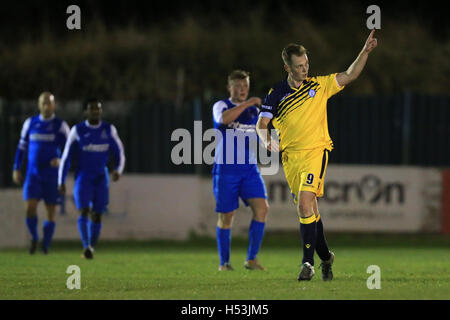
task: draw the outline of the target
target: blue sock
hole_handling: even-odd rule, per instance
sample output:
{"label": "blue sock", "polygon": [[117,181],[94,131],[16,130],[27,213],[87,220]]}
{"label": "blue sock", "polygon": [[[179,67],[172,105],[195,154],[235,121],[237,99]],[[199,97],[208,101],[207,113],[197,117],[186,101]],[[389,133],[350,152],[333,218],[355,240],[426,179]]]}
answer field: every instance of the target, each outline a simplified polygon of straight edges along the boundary
{"label": "blue sock", "polygon": [[217,226],[216,229],[216,235],[219,254],[220,260],[220,265],[224,265],[224,264],[229,262],[230,256],[231,234],[231,229],[222,229]]}
{"label": "blue sock", "polygon": [[43,227],[43,247],[44,249],[48,249],[50,246],[53,235],[55,228],[55,222],[47,221],[45,221]]}
{"label": "blue sock", "polygon": [[96,245],[99,237],[102,225],[102,223],[95,223],[91,221],[89,221],[89,234],[90,244],[93,248]]}
{"label": "blue sock", "polygon": [[83,248],[87,248],[89,245],[88,223],[88,218],[84,216],[80,215],[80,216],[78,219],[78,228],[80,236],[83,246]]}
{"label": "blue sock", "polygon": [[38,227],[37,229],[38,224],[38,220],[37,216],[36,216],[29,218],[27,216],[26,220],[26,224],[31,235],[33,241],[38,241]]}
{"label": "blue sock", "polygon": [[261,245],[263,238],[264,234],[265,222],[259,222],[255,220],[252,220],[250,225],[249,232],[249,244],[247,257],[247,261],[250,260],[254,260],[256,257]]}

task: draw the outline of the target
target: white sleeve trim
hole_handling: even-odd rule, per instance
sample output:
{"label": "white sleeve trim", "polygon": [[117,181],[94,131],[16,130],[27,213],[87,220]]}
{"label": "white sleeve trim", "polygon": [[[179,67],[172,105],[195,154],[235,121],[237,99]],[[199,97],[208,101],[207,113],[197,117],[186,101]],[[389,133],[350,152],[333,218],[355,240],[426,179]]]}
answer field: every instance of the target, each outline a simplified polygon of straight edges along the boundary
{"label": "white sleeve trim", "polygon": [[269,112],[260,112],[259,116],[260,118],[262,117],[266,118],[271,119],[273,118],[273,114]]}
{"label": "white sleeve trim", "polygon": [[24,123],[21,132],[19,144],[19,148],[22,150],[26,149],[26,147],[28,143],[26,139],[26,136],[28,132],[30,126],[31,118],[27,118]]}
{"label": "white sleeve trim", "polygon": [[213,107],[213,114],[214,120],[216,123],[223,124],[223,119],[222,114],[223,112],[227,107],[226,103],[222,101],[219,101],[215,103]]}
{"label": "white sleeve trim", "polygon": [[62,184],[63,173],[65,164],[67,160],[70,149],[74,141],[79,140],[79,137],[75,125],[70,131],[61,159],[60,164],[58,170],[58,185]]}
{"label": "white sleeve trim", "polygon": [[66,122],[64,121],[63,120],[60,128],[60,131],[63,135],[64,133],[65,138],[67,139],[70,132],[70,128]]}
{"label": "white sleeve trim", "polygon": [[114,125],[111,125],[111,135],[117,144],[119,148],[120,157],[119,162],[118,170],[119,174],[122,174],[125,164],[125,157],[123,145],[118,135],[117,130]]}

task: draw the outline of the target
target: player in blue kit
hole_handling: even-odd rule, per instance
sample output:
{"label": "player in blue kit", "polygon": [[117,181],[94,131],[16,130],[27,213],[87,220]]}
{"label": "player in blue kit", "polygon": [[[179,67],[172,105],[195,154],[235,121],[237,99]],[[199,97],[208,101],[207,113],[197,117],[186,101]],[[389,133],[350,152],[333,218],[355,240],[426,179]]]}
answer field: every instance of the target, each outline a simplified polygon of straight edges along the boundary
{"label": "player in blue kit", "polygon": [[[220,131],[221,137],[216,148],[215,159],[213,169],[213,191],[216,201],[216,211],[218,215],[218,221],[216,229],[216,235],[220,262],[219,271],[233,270],[230,261],[231,227],[235,211],[239,206],[239,197],[243,200],[246,205],[250,205],[253,215],[249,230],[249,246],[244,267],[251,270],[265,270],[256,258],[262,242],[268,208],[266,189],[257,164],[255,150],[250,147],[250,140],[246,140],[239,149],[239,136],[257,141],[257,136],[255,128],[258,118],[259,111],[257,106],[261,106],[261,98],[253,97],[247,100],[250,86],[249,73],[241,70],[234,70],[228,77],[228,89],[230,98],[216,102],[213,107],[213,118],[214,128]],[[233,161],[227,161],[227,150],[230,146],[234,152]],[[227,136],[227,130],[237,137]]]}
{"label": "player in blue kit", "polygon": [[47,255],[55,229],[55,221],[56,205],[60,202],[57,182],[58,168],[60,161],[61,154],[63,149],[70,129],[66,122],[55,116],[55,100],[53,95],[49,92],[44,92],[39,96],[38,103],[40,114],[29,118],[24,122],[19,143],[17,148],[14,165],[13,176],[13,181],[18,185],[22,184],[23,178],[20,170],[26,153],[28,163],[23,190],[23,198],[26,203],[26,224],[31,236],[31,245],[29,249],[29,253],[34,254],[36,250],[39,238],[38,233],[38,224],[37,209],[38,203],[42,198],[45,203],[47,214],[47,219],[43,225],[43,235],[42,250]]}
{"label": "player in blue kit", "polygon": [[[101,219],[102,213],[106,211],[109,200],[109,182],[107,164],[111,154],[116,161],[116,165],[112,175],[113,181],[118,181],[123,171],[125,163],[124,149],[116,129],[113,125],[101,120],[102,110],[102,104],[96,99],[90,99],[84,104],[83,109],[87,120],[79,123],[71,129],[61,161],[58,177],[59,191],[65,194],[65,181],[72,159],[77,158],[77,166],[75,176],[74,195],[76,207],[81,212],[78,221],[78,228],[84,250],[83,257],[87,259],[92,259],[95,246],[98,240],[102,226]],[[91,220],[87,219],[90,213]]]}

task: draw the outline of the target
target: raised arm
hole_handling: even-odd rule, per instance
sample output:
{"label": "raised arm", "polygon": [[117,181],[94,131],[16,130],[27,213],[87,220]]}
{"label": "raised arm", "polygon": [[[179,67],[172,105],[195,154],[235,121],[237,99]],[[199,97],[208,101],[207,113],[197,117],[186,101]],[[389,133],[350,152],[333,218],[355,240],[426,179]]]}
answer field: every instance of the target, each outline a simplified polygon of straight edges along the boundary
{"label": "raised arm", "polygon": [[279,148],[278,144],[276,140],[272,139],[270,132],[270,130],[268,130],[268,126],[271,119],[266,117],[260,116],[256,125],[256,130],[258,135],[264,144],[266,148],[270,151],[278,152]]}
{"label": "raised arm", "polygon": [[373,37],[375,30],[374,28],[368,37],[362,50],[359,54],[356,59],[345,72],[338,73],[336,76],[336,80],[341,87],[346,85],[358,78],[359,75],[363,69],[365,65],[368,58],[369,53],[377,46],[377,39]]}

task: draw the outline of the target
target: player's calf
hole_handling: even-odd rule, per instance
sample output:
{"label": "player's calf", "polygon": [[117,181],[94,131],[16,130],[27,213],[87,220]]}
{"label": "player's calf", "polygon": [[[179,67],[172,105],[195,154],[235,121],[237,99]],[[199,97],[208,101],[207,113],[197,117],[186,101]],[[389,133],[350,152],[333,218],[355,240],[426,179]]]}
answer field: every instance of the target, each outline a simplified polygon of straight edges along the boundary
{"label": "player's calf", "polygon": [[29,251],[29,252],[32,256],[35,252],[37,248],[37,240],[31,240]]}
{"label": "player's calf", "polygon": [[30,244],[29,251],[30,254],[34,254],[36,250],[38,241],[38,228],[37,205],[37,200],[32,199],[34,200],[28,200],[26,203],[26,220],[25,218],[27,228],[31,236],[31,240]]}
{"label": "player's calf", "polygon": [[100,213],[92,212],[91,215],[91,220],[89,223],[89,231],[90,237],[89,242],[91,247],[94,248],[96,245],[98,241],[100,234],[102,226],[101,219],[101,215]]}
{"label": "player's calf", "polygon": [[56,206],[52,204],[46,204],[48,219],[49,220],[45,221],[44,220],[43,231],[42,252],[47,255],[51,244],[56,225],[55,222],[56,210]]}
{"label": "player's calf", "polygon": [[[313,211],[313,204],[315,200],[315,194],[311,192],[305,191],[299,191],[299,204],[298,206],[300,218],[299,217],[300,227],[300,232],[302,240],[303,248],[303,257],[302,261],[303,265],[304,273],[307,272],[308,266],[313,267],[314,263],[314,255],[316,244],[316,217]],[[311,278],[314,272],[314,271],[313,268]],[[308,278],[309,276],[305,277]]]}
{"label": "player's calf", "polygon": [[78,229],[80,236],[81,241],[84,249],[88,248],[90,244],[88,228],[88,221],[89,223],[88,214],[90,209],[88,208],[84,208],[80,211],[80,215],[78,219]]}
{"label": "player's calf", "polygon": [[218,220],[216,228],[216,237],[219,256],[220,262],[219,271],[232,270],[232,268],[229,262],[230,258],[231,236],[231,229],[234,213],[233,211],[226,213],[218,213]]}

